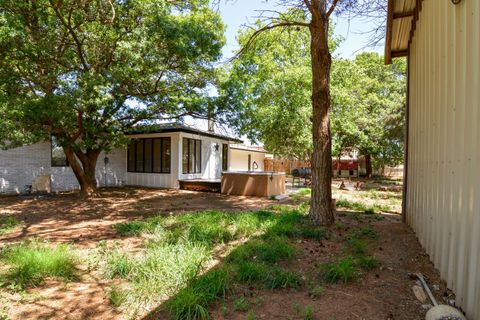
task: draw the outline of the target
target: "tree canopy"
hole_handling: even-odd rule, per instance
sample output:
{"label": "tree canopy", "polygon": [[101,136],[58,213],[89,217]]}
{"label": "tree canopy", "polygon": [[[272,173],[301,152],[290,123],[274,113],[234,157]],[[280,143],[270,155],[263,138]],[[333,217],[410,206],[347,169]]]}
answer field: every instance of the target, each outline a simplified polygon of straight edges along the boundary
{"label": "tree canopy", "polygon": [[70,164],[84,192],[95,190],[94,173],[96,159],[101,151],[108,151],[123,143],[123,133],[134,125],[150,120],[204,112],[206,88],[214,77],[214,64],[219,58],[224,42],[224,26],[218,14],[210,8],[208,0],[168,1],[140,0],[123,1],[55,0],[0,0],[0,119],[0,145],[9,146],[48,139],[54,134],[64,149]]}
{"label": "tree canopy", "polygon": [[[267,149],[280,156],[309,159],[312,151],[311,91],[312,79],[310,68],[310,53],[307,45],[309,35],[306,29],[275,29],[258,37],[248,50],[229,66],[228,75],[222,87],[224,96],[228,97],[227,103],[236,107],[231,109],[237,115],[229,118],[231,124],[254,141],[262,141]],[[334,55],[332,65],[331,86],[332,112],[331,116],[332,134],[332,155],[339,156],[344,150],[357,149],[363,155],[371,155],[377,168],[383,165],[395,165],[402,161],[403,153],[405,90],[405,61],[397,59],[391,66],[385,66],[381,56],[375,53],[363,53],[352,59],[344,59]],[[248,30],[239,34],[239,43],[245,45],[253,31]],[[332,49],[336,48],[342,39],[331,36]],[[259,29],[263,26],[258,22]]]}

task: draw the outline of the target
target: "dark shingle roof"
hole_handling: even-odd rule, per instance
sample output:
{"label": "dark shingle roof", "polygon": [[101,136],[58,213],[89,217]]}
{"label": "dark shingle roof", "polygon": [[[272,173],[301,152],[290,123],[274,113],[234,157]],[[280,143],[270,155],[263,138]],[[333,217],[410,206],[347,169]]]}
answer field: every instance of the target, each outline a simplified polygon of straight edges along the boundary
{"label": "dark shingle roof", "polygon": [[182,132],[201,135],[202,136],[210,137],[239,143],[243,143],[242,141],[236,138],[211,132],[200,130],[196,128],[189,126],[181,124],[165,124],[143,125],[134,127],[130,131],[126,132],[126,135],[140,134],[157,133],[163,133]]}

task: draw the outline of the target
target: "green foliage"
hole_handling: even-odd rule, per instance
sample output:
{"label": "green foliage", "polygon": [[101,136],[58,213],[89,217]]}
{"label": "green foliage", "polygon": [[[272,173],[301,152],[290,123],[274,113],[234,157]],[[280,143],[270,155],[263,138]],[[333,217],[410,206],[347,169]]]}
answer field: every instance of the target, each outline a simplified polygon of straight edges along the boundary
{"label": "green foliage", "polygon": [[254,311],[250,311],[247,313],[246,320],[255,320],[257,319],[254,313],[252,312]]}
{"label": "green foliage", "polygon": [[350,233],[347,237],[347,239],[360,239],[362,238],[375,240],[379,238],[377,233],[371,226],[367,226],[367,227],[360,228],[356,228],[350,232]]}
{"label": "green foliage", "polygon": [[249,305],[247,299],[243,296],[241,296],[233,301],[233,309],[236,311],[242,311],[244,312],[248,310],[249,309]]}
{"label": "green foliage", "polygon": [[377,259],[375,257],[371,256],[366,256],[362,255],[356,258],[356,263],[363,269],[369,271],[374,269],[378,267],[379,263]]}
{"label": "green foliage", "polygon": [[12,216],[9,216],[2,219],[0,219],[0,235],[8,233],[14,230],[21,225],[21,222],[16,219],[16,218]]}
{"label": "green foliage", "polygon": [[63,244],[55,246],[51,246],[35,241],[7,246],[3,248],[0,255],[0,260],[9,266],[5,273],[2,275],[10,288],[17,289],[23,289],[27,287],[36,286],[42,283],[48,277],[57,278],[67,280],[72,280],[76,278],[76,268],[77,258],[69,245]]}
{"label": "green foliage", "polygon": [[295,273],[282,270],[282,269],[276,266],[255,262],[244,262],[237,265],[236,277],[239,282],[254,284],[262,284],[269,289],[288,288],[294,288],[299,286],[301,282],[300,276]]}
{"label": "green foliage", "polygon": [[130,222],[122,223],[114,225],[116,232],[122,236],[129,236],[136,235],[140,234],[144,226],[144,224],[140,222],[134,221]]}
{"label": "green foliage", "polygon": [[362,240],[355,238],[352,238],[348,239],[348,244],[352,253],[357,254],[363,254],[365,253],[366,245]]}
{"label": "green foliage", "polygon": [[302,311],[302,319],[305,320],[313,320],[313,316],[314,310],[313,306],[309,305],[310,306],[306,306]]}
{"label": "green foliage", "polygon": [[109,293],[109,300],[112,305],[116,307],[119,307],[124,302],[126,297],[124,292],[122,292],[121,288],[115,285],[113,285],[110,289],[108,293]]}
{"label": "green foliage", "polygon": [[195,319],[210,319],[207,307],[209,303],[225,295],[231,285],[230,271],[225,268],[217,268],[200,277],[194,279],[188,283],[188,286],[181,290],[171,299],[167,301],[166,305],[170,312],[172,319],[184,320]]}
{"label": "green foliage", "polygon": [[324,287],[319,285],[315,285],[315,286],[309,289],[309,296],[313,298],[314,299],[320,298],[324,293],[325,292],[325,288]]}
{"label": "green foliage", "polygon": [[293,258],[295,251],[294,247],[288,243],[286,239],[279,237],[271,237],[267,240],[261,239],[254,239],[243,245],[236,248],[227,256],[226,261],[234,263],[241,263],[245,261],[259,260],[269,263],[275,263],[287,259]]}
{"label": "green foliage", "polygon": [[328,263],[323,265],[322,268],[324,278],[329,282],[334,283],[340,281],[344,282],[345,284],[353,280],[357,277],[358,273],[355,266],[355,259],[351,256],[347,256],[333,263]]}
{"label": "green foliage", "polygon": [[[2,50],[0,65],[0,146],[12,146],[50,139],[51,134],[55,135],[61,146],[70,150],[95,169],[98,154],[126,144],[124,133],[137,124],[186,113],[206,115],[209,108],[208,89],[215,80],[214,66],[221,56],[221,50],[225,42],[224,33],[225,27],[218,12],[210,8],[209,2],[204,0],[170,1],[134,0],[128,1],[38,0],[34,3],[3,0],[0,4],[0,46]],[[73,156],[69,160],[78,161]]]}

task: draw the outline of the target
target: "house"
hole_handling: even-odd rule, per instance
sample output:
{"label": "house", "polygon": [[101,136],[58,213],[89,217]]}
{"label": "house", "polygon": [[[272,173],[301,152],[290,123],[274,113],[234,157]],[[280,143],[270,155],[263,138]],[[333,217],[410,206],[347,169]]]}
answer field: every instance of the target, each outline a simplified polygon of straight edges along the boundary
{"label": "house", "polygon": [[[230,158],[229,151],[231,143],[240,143],[240,140],[212,132],[204,131],[178,124],[166,124],[137,128],[128,134],[130,142],[127,148],[116,149],[107,154],[102,153],[99,158],[96,171],[97,182],[99,186],[118,186],[129,185],[162,188],[180,188],[180,181],[191,180],[220,181],[222,171],[230,170]],[[39,190],[57,192],[78,189],[79,186],[62,150],[53,137],[52,141],[38,143],[7,150],[0,150],[0,193],[21,193],[33,186],[34,191]]]}
{"label": "house", "polygon": [[258,146],[248,146],[241,144],[231,144],[229,151],[229,160],[230,158],[229,170],[234,171],[265,171],[265,159],[271,158],[273,156],[262,147]]}
{"label": "house", "polygon": [[406,221],[413,229],[435,265],[456,295],[456,302],[466,313],[468,319],[480,319],[480,108],[480,0],[389,0],[386,45],[386,63],[390,63],[392,58],[407,56],[408,63],[407,131],[403,214]]}

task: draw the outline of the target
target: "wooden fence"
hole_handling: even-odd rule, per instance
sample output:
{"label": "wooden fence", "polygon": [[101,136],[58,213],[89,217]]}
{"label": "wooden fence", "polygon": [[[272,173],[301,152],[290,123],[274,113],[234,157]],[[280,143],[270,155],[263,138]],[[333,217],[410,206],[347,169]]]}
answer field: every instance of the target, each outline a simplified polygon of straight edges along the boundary
{"label": "wooden fence", "polygon": [[310,167],[310,163],[309,161],[297,160],[284,160],[268,159],[268,158],[264,160],[264,170],[266,171],[277,172],[284,172],[288,174],[290,174],[292,170],[293,169],[302,167]]}

